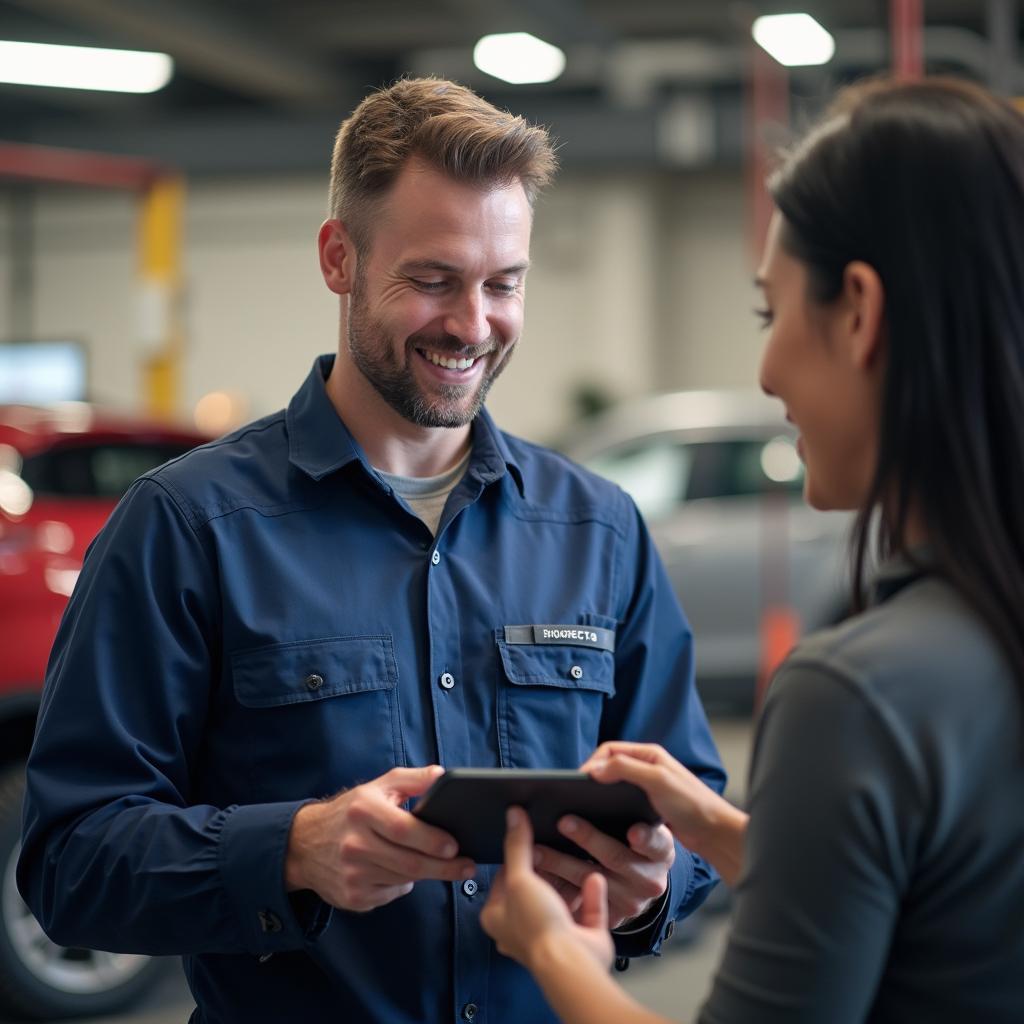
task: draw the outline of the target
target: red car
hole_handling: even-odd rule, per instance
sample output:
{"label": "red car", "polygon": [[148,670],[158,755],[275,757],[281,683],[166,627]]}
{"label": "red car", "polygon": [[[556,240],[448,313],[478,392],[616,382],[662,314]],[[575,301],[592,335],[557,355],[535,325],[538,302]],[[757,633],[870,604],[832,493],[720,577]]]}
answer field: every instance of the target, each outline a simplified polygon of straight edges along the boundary
{"label": "red car", "polygon": [[23,767],[31,742],[48,656],[64,607],[76,581],[86,549],[132,481],[141,474],[209,439],[193,431],[115,415],[80,402],[50,407],[0,406],[0,867],[0,1014],[38,1020],[112,1013],[139,997],[156,979],[159,963],[148,957],[63,948],[50,943],[17,893],[13,874],[20,841],[20,818],[24,784]]}

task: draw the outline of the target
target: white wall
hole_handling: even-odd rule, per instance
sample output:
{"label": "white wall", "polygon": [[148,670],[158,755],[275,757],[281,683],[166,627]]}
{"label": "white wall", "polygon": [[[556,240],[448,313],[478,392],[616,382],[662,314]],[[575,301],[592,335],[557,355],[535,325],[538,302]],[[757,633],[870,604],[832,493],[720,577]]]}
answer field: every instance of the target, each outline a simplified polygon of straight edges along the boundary
{"label": "white wall", "polygon": [[[652,175],[565,175],[537,209],[524,341],[488,403],[499,421],[512,431],[540,440],[556,435],[573,417],[572,388],[581,383],[601,387],[617,398],[680,386],[750,385],[754,381],[758,341],[750,306],[755,305],[747,247],[743,188],[739,176],[686,176],[667,181]],[[316,261],[315,236],[326,206],[323,176],[284,179],[192,181],[189,187],[186,235],[186,353],[180,406],[187,415],[203,393],[220,388],[246,394],[252,417],[284,405],[318,353],[336,348],[336,299],[322,286]],[[138,300],[135,289],[136,199],[123,193],[40,188],[34,200],[31,316],[37,338],[75,337],[88,343],[94,394],[103,400],[139,406]],[[0,339],[11,336],[13,316],[8,282],[12,263],[9,204],[0,204]]]}

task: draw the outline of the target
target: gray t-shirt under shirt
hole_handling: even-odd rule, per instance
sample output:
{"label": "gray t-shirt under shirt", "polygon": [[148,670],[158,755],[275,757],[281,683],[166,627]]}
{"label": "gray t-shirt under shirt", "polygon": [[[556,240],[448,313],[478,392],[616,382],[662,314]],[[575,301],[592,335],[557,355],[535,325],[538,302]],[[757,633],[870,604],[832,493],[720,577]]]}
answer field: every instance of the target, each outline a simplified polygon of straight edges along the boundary
{"label": "gray t-shirt under shirt", "polygon": [[421,518],[435,536],[448,496],[461,480],[469,465],[471,450],[468,450],[460,462],[447,472],[438,476],[419,478],[390,474],[375,468],[375,472],[398,495],[407,503],[415,514]]}

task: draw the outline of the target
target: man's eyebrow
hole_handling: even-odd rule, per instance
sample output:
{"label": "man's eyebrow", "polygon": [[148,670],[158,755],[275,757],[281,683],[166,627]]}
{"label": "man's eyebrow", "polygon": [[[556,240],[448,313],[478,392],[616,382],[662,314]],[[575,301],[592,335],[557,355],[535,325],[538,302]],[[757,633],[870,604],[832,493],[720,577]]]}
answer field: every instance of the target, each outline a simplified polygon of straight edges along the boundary
{"label": "man's eyebrow", "polygon": [[[412,260],[401,265],[404,272],[416,272],[431,271],[456,274],[462,273],[462,268],[444,261],[429,259],[423,260]],[[530,266],[529,261],[523,261],[498,270],[493,276],[523,274]]]}

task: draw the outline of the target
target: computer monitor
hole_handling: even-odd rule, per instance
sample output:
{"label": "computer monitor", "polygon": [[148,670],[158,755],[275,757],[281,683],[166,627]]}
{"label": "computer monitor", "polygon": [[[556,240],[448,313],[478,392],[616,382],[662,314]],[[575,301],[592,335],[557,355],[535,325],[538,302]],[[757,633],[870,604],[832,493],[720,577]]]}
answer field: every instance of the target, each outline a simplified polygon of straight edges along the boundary
{"label": "computer monitor", "polygon": [[0,403],[33,404],[85,400],[87,391],[87,358],[83,346],[76,341],[0,342]]}

